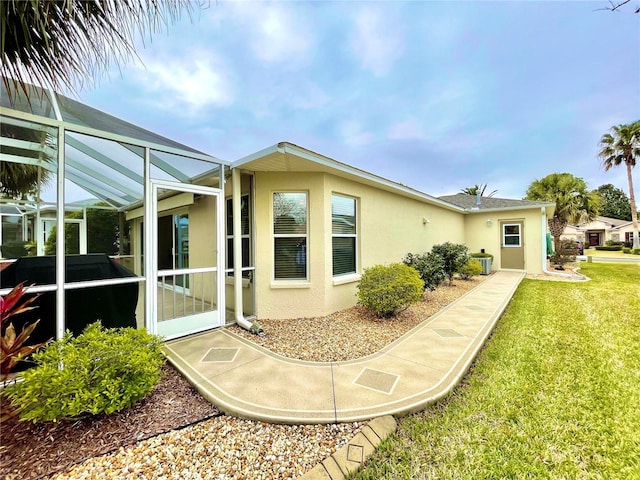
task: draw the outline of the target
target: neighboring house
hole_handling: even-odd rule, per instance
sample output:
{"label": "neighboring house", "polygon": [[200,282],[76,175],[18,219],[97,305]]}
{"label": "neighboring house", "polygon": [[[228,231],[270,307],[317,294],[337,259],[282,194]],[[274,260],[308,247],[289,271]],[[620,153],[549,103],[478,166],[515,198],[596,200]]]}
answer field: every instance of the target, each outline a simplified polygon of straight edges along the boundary
{"label": "neighboring house", "polygon": [[[50,183],[38,196],[44,201],[12,202],[38,219],[30,231],[14,209],[3,223],[15,239],[22,230],[25,242],[43,238],[42,217],[54,206],[57,222],[64,220],[76,197],[94,199],[120,212],[118,250],[136,276],[123,278],[92,278],[76,282],[65,278],[65,257],[55,257],[56,282],[34,287],[33,291],[56,291],[57,336],[64,332],[65,291],[130,284],[140,292],[136,315],[138,324],[169,339],[235,322],[249,328],[252,318],[292,318],[325,315],[355,304],[357,284],[365,267],[401,261],[405,254],[428,252],[433,245],[446,242],[465,243],[472,252],[483,250],[494,255],[493,269],[516,269],[539,274],[546,266],[546,218],[553,213],[554,203],[455,195],[437,198],[284,141],[233,162],[219,160],[59,95],[44,94],[43,100],[9,108],[2,99],[3,146],[2,160],[46,169],[65,180]],[[58,252],[64,252],[65,231],[57,231]],[[64,148],[58,148],[55,141],[64,141]],[[2,294],[11,286],[2,284]]]}
{"label": "neighboring house", "polygon": [[608,241],[624,243],[630,247],[633,243],[633,226],[631,221],[623,220],[600,216],[597,216],[592,222],[584,222],[577,225],[567,225],[561,237],[563,239],[573,240],[577,242],[582,242],[586,248],[605,245]]}

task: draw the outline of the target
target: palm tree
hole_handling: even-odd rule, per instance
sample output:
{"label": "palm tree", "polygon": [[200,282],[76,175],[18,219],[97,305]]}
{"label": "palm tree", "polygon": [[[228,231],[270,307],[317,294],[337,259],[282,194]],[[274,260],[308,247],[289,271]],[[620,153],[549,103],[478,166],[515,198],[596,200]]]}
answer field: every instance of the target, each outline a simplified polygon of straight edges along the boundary
{"label": "palm tree", "polygon": [[622,164],[626,165],[633,230],[633,248],[640,248],[640,240],[637,209],[634,192],[632,177],[632,168],[636,166],[636,162],[640,157],[640,120],[630,124],[623,124],[612,127],[610,132],[603,135],[600,141],[600,150],[598,156],[602,160],[605,171],[607,171],[611,168]]}
{"label": "palm tree", "polygon": [[486,187],[487,189],[487,184],[480,185],[476,184],[476,185],[462,189],[459,193],[463,194],[472,195],[476,196],[479,192],[482,197],[486,196],[487,197],[493,197],[497,192],[497,190],[493,190],[489,195],[485,195]]}
{"label": "palm tree", "polygon": [[525,200],[535,200],[552,202],[556,203],[554,215],[548,219],[549,230],[554,240],[554,247],[556,252],[560,251],[560,238],[566,226],[570,223],[574,224],[593,220],[599,211],[599,195],[588,189],[585,181],[568,173],[553,173],[531,183],[526,193]]}
{"label": "palm tree", "polygon": [[0,5],[0,22],[2,53],[2,64],[0,71],[9,97],[21,90],[28,98],[30,93],[24,84],[29,83],[58,90],[66,87],[73,91],[76,84],[80,85],[95,78],[96,74],[107,70],[110,65],[135,56],[133,40],[139,34],[143,39],[172,20],[177,20],[183,10],[189,13],[199,5],[190,0],[30,0],[1,0]]}

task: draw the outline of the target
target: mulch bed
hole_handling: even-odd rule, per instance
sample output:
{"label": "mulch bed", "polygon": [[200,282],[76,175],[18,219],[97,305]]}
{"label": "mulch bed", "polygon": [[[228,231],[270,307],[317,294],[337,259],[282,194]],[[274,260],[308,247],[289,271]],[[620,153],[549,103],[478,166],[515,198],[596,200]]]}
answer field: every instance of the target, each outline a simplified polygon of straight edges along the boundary
{"label": "mulch bed", "polygon": [[45,478],[57,472],[66,470],[73,465],[92,457],[107,453],[170,430],[174,430],[222,414],[215,407],[201,396],[174,368],[167,364],[163,368],[163,376],[150,395],[133,407],[114,414],[91,416],[80,420],[38,423],[21,422],[15,417],[0,424],[0,479],[27,479]]}

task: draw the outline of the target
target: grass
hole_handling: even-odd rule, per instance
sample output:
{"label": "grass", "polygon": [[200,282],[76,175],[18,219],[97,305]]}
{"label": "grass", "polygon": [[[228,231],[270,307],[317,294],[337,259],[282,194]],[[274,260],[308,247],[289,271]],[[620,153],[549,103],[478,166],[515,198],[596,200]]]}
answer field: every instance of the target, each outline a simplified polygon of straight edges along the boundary
{"label": "grass", "polygon": [[600,257],[605,258],[620,258],[635,259],[640,263],[640,257],[635,255],[630,254],[626,254],[621,251],[615,251],[597,250],[594,248],[589,248],[584,250],[584,256]]}
{"label": "grass", "polygon": [[419,413],[399,419],[399,431],[383,442],[365,466],[352,477],[358,479],[496,479],[542,478],[563,479],[640,479],[640,322],[640,264],[591,263],[582,265],[582,271],[593,281],[582,283],[524,280],[468,375],[450,396]]}

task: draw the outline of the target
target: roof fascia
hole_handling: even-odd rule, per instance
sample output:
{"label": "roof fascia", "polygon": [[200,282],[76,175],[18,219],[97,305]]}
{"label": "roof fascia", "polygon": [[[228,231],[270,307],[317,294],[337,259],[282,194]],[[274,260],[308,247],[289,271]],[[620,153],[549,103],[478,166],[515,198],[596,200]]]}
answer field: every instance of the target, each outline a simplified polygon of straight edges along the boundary
{"label": "roof fascia", "polygon": [[287,142],[281,142],[238,160],[232,164],[232,168],[237,168],[247,164],[264,156],[275,153],[290,154],[300,157],[344,174],[348,174],[375,184],[383,186],[391,190],[413,198],[440,206],[444,208],[462,213],[465,210],[456,205],[441,200],[419,191],[368,172],[337,161]]}
{"label": "roof fascia", "polygon": [[490,208],[475,209],[471,208],[465,209],[465,213],[472,214],[488,212],[508,211],[523,210],[527,210],[534,209],[543,208],[547,209],[555,206],[555,203],[541,203],[539,204],[533,204],[525,206],[498,207]]}

